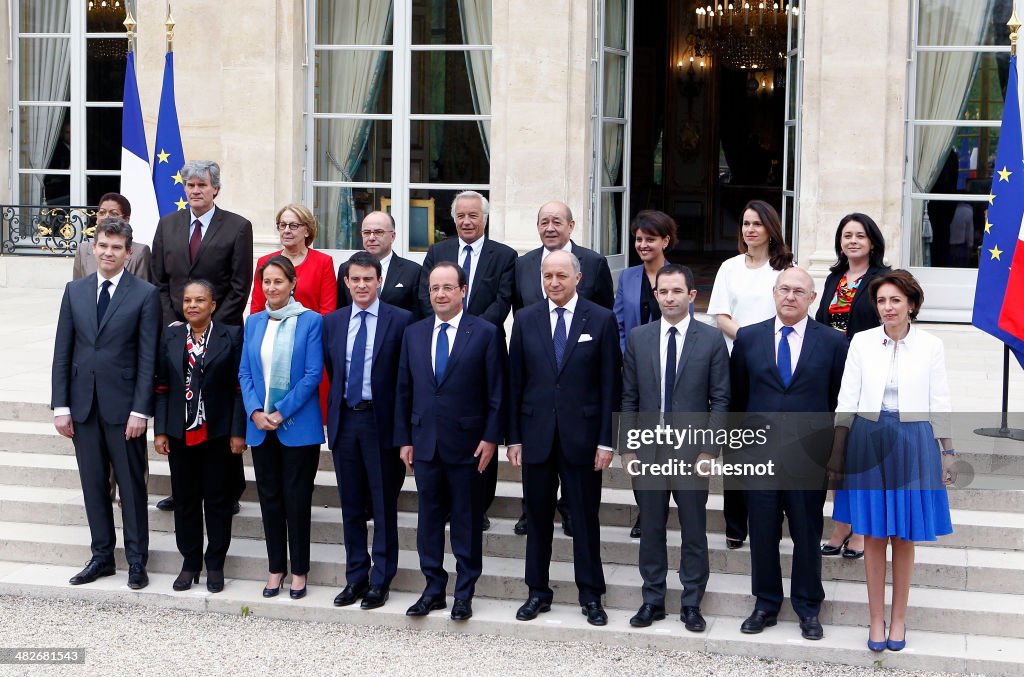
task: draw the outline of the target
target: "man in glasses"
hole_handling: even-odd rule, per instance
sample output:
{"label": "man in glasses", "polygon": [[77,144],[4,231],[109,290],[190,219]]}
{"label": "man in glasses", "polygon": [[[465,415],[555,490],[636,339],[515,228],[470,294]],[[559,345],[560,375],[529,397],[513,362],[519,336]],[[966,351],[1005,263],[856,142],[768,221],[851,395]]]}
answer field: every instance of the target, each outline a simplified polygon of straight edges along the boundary
{"label": "man in glasses", "polygon": [[[362,248],[376,257],[382,266],[383,282],[379,292],[379,297],[382,302],[401,308],[413,313],[414,319],[422,316],[417,298],[417,289],[421,268],[416,262],[401,257],[394,253],[393,246],[396,236],[396,223],[391,214],[381,211],[375,211],[366,215],[361,224]],[[338,308],[352,304],[352,298],[348,288],[344,282],[349,265],[347,261],[338,266]]]}

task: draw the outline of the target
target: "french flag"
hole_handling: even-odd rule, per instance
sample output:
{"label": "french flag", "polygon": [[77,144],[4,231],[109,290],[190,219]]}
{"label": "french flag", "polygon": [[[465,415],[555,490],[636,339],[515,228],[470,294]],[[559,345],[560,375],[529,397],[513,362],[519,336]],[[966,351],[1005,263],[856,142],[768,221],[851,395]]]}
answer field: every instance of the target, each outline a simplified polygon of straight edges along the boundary
{"label": "french flag", "polygon": [[1009,276],[999,320],[999,327],[1024,342],[1024,224],[1019,233],[1011,263]]}
{"label": "french flag", "polygon": [[120,192],[127,198],[132,207],[131,220],[134,241],[152,246],[159,215],[151,171],[136,76],[134,51],[128,51],[124,89]]}

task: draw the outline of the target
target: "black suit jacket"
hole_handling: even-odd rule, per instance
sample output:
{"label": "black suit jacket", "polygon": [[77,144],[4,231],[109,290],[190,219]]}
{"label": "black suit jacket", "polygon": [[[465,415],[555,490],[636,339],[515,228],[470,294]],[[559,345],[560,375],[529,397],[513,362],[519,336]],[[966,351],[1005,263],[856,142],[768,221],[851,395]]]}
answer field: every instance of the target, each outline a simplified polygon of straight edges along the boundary
{"label": "black suit jacket", "polygon": [[[860,283],[851,305],[846,334],[847,340],[851,340],[854,334],[880,325],[880,321],[873,302],[868,297],[868,286],[873,278],[891,270],[888,266],[871,266],[864,275]],[[829,325],[829,306],[837,287],[845,272],[841,271],[832,273],[827,277],[817,312],[814,318],[817,322]]]}
{"label": "black suit jacket", "polygon": [[[371,384],[374,418],[377,425],[380,446],[385,449],[395,447],[393,440],[393,430],[399,358],[405,329],[412,320],[412,314],[405,310],[380,302],[372,352],[371,371]],[[323,317],[323,334],[324,362],[330,382],[327,416],[328,442],[331,449],[335,449],[340,427],[341,409],[347,406],[345,399],[345,388],[347,381],[347,340],[352,310],[351,305],[347,305]]]}
{"label": "black suit jacket", "polygon": [[201,244],[196,261],[191,263],[189,252],[190,224],[190,210],[184,209],[161,218],[156,229],[152,250],[152,274],[160,293],[164,325],[183,320],[182,308],[183,290],[188,279],[203,278],[213,283],[217,296],[217,307],[213,317],[214,321],[241,326],[253,279],[253,235],[250,221],[241,216],[217,207]]}
{"label": "black suit jacket", "polygon": [[592,466],[598,445],[614,447],[612,416],[621,404],[621,359],[616,319],[612,312],[580,297],[568,328],[567,343],[560,368],[556,364],[547,300],[528,306],[516,315],[509,350],[509,444],[522,444],[524,463],[542,463],[550,456],[557,430],[563,453],[572,465]]}
{"label": "black suit jacket", "polygon": [[[612,309],[614,301],[614,291],[612,278],[606,258],[598,253],[572,242],[572,252],[581,263],[582,278],[577,288],[577,292],[581,298],[587,299],[605,308]],[[513,311],[517,312],[523,307],[542,301],[545,297],[541,279],[541,264],[544,247],[540,247],[525,254],[516,260],[515,269],[515,292],[513,302]]]}
{"label": "black suit jacket", "polygon": [[[487,238],[483,245],[466,313],[470,315],[478,316],[492,323],[498,330],[500,336],[505,336],[504,323],[510,310],[515,291],[515,263],[518,255],[511,247]],[[428,295],[429,273],[437,262],[446,261],[461,265],[458,237],[453,237],[430,246],[423,262],[418,291],[422,318],[434,315]]]}
{"label": "black suit jacket", "polygon": [[52,407],[70,407],[73,420],[81,424],[89,417],[95,399],[102,401],[101,414],[104,422],[110,424],[126,423],[132,411],[148,416],[153,414],[153,382],[160,329],[159,293],[155,287],[125,271],[111,299],[102,321],[97,324],[97,274],[92,274],[66,285],[59,314],[52,366]]}
{"label": "black suit jacket", "polygon": [[[413,319],[417,319],[420,315],[420,308],[417,292],[421,266],[415,262],[393,254],[387,273],[379,292],[379,297],[382,302],[405,310],[413,314]],[[337,273],[338,296],[338,308],[352,304],[351,296],[344,280],[348,267],[348,261],[341,263]]]}
{"label": "black suit jacket", "polygon": [[[208,439],[215,439],[229,436],[246,437],[246,416],[238,378],[238,372],[243,342],[243,331],[241,327],[214,322],[204,360],[202,396],[204,405]],[[154,434],[164,434],[179,439],[185,438],[185,348],[188,325],[165,328],[160,343],[156,381],[156,402],[154,422]]]}

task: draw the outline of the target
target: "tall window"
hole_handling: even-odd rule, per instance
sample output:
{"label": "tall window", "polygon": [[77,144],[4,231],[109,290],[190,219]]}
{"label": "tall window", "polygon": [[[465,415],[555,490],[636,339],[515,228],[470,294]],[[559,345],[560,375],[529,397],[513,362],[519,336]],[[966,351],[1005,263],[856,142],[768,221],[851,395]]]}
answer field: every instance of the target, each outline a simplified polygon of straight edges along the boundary
{"label": "tall window", "polygon": [[1013,0],[978,0],[972,3],[955,0],[915,0],[914,27],[909,91],[907,149],[908,165],[905,182],[904,223],[911,225],[904,229],[904,264],[925,268],[976,268],[985,221],[1009,66],[1008,30],[1005,25],[1013,8]]}
{"label": "tall window", "polygon": [[359,225],[366,213],[376,210],[391,211],[398,222],[400,251],[424,251],[434,242],[455,231],[449,212],[453,196],[467,187],[487,195],[490,181],[491,0],[319,0],[310,17],[310,34],[314,36],[308,91],[307,158],[307,193],[321,224],[320,247],[345,250],[361,248]]}
{"label": "tall window", "polygon": [[804,22],[800,19],[800,0],[790,0],[787,25],[787,37],[784,135],[785,139],[782,213],[784,233],[792,250],[797,252],[799,236],[799,191],[802,93],[803,89],[801,57],[803,48]]}
{"label": "tall window", "polygon": [[127,48],[124,32],[125,3],[133,0],[11,0],[12,25],[16,31],[11,79],[16,110],[13,120],[13,148],[14,202],[30,205],[93,205],[104,192],[118,189],[120,172],[121,115]]}

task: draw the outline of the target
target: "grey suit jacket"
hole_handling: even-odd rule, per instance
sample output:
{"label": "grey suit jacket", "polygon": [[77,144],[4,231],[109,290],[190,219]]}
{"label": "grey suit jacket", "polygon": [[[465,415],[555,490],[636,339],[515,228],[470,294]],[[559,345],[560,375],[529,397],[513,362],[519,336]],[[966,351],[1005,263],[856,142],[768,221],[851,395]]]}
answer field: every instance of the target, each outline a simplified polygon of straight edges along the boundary
{"label": "grey suit jacket", "polygon": [[[126,265],[126,270],[141,280],[152,283],[153,279],[151,273],[151,250],[148,245],[135,242],[132,246],[131,253]],[[73,268],[73,280],[77,280],[97,272],[97,265],[93,250],[94,241],[90,239],[81,241],[75,254]]]}
{"label": "grey suit jacket", "polygon": [[70,407],[72,419],[80,424],[89,417],[94,400],[102,402],[100,413],[104,423],[125,424],[132,411],[148,416],[153,414],[153,383],[161,321],[160,302],[157,288],[125,271],[101,322],[97,323],[97,276],[93,274],[67,284],[62,301],[55,340],[52,370],[52,407]]}

